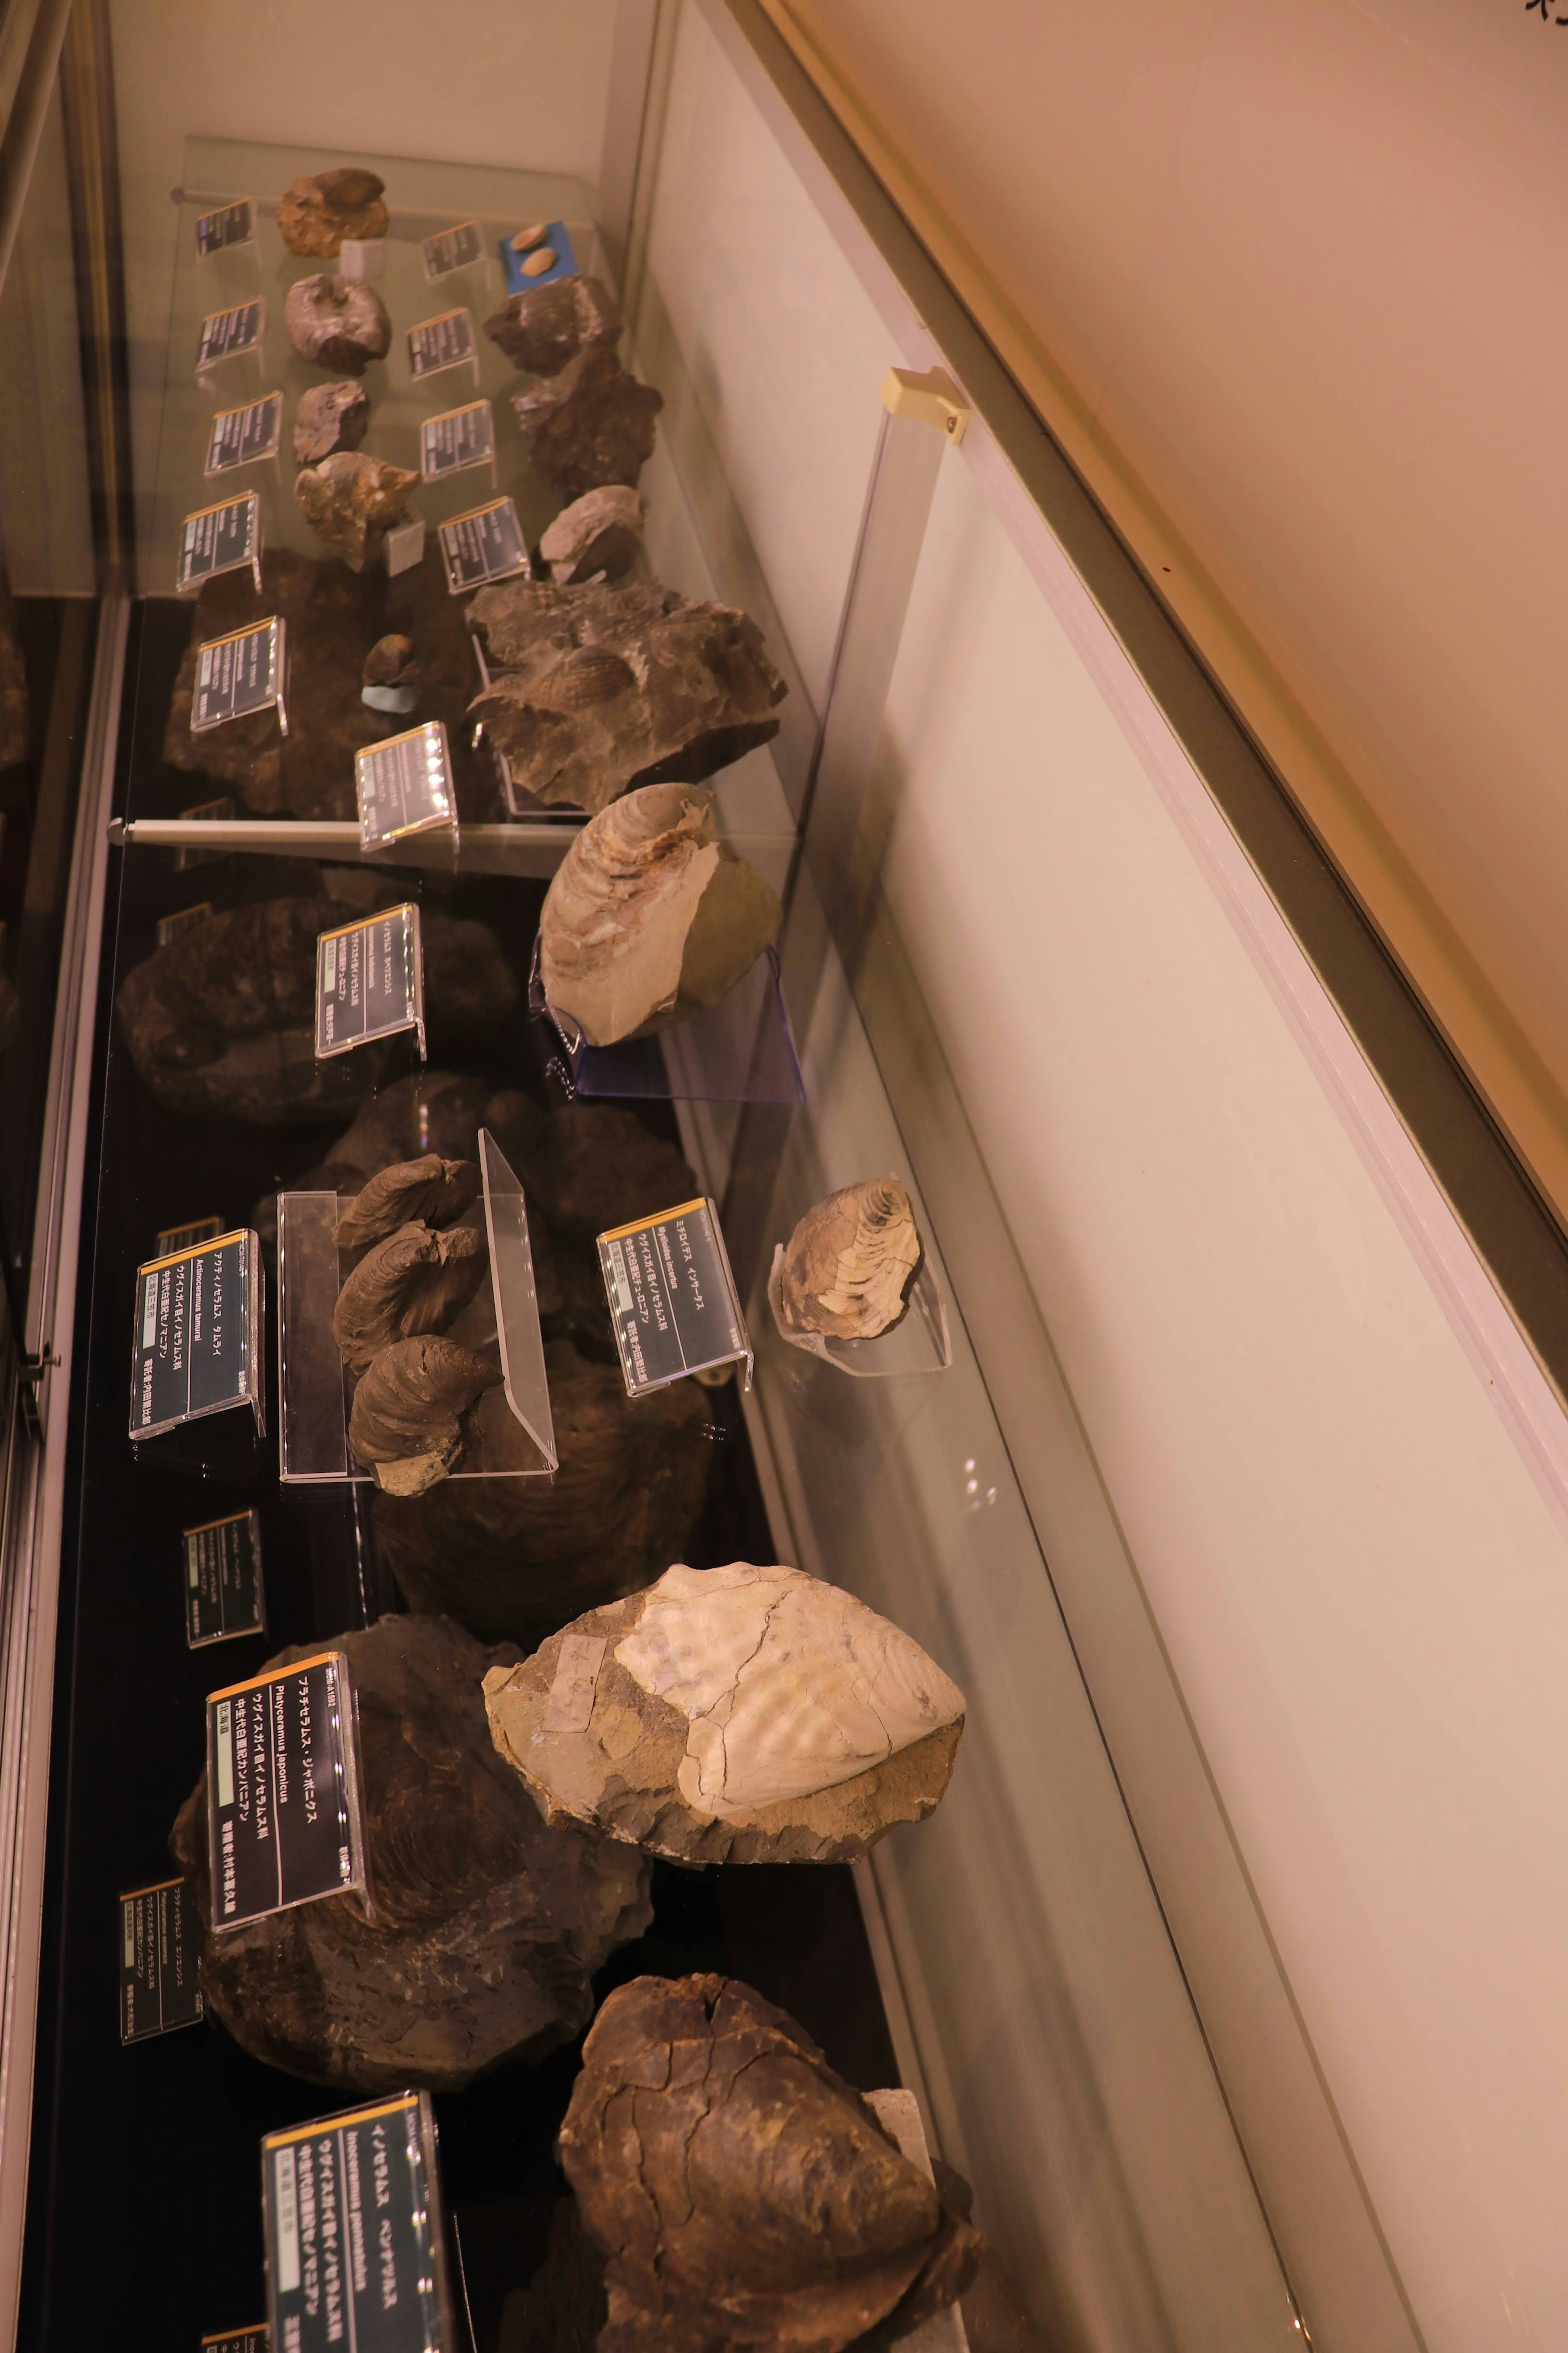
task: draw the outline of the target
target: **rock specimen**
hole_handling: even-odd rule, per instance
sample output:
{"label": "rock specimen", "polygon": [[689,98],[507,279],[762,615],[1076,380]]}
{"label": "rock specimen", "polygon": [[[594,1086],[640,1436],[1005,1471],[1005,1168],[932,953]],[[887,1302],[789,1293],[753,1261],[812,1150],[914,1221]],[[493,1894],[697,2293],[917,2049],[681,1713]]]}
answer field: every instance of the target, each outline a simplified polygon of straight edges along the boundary
{"label": "rock specimen", "polygon": [[355,450],[342,450],[299,472],[295,481],[295,497],[303,515],[329,547],[357,574],[378,558],[385,533],[404,518],[409,496],[420,479],[418,474]]}
{"label": "rock specimen", "polygon": [[695,1174],[676,1146],[652,1133],[634,1113],[611,1106],[578,1102],[543,1113],[521,1099],[512,1112],[517,1168],[531,1208],[537,1206],[558,1233],[587,1244],[612,1228],[692,1200],[700,1191]]}
{"label": "rock specimen", "polygon": [[[679,1382],[632,1403],[616,1365],[585,1360],[566,1339],[546,1341],[545,1361],[560,1467],[554,1478],[489,1478],[442,1482],[413,1502],[375,1495],[377,1542],[412,1608],[447,1610],[477,1632],[535,1643],[585,1607],[641,1588],[689,1544],[706,1500],[712,1447],[706,1434],[710,1403],[695,1384]],[[499,1397],[483,1399],[488,1461],[510,1430],[522,1437]]]}
{"label": "rock specimen", "polygon": [[742,2348],[837,2353],[867,2340],[887,2345],[957,2299],[973,2275],[984,2243],[968,2222],[944,2208],[934,2187],[796,2022],[740,1981],[705,1974],[675,1980],[641,1977],[608,1995],[588,2036],[558,2146],[587,2231],[607,2253],[608,2322],[599,2337],[600,2353],[729,2353]]}
{"label": "rock specimen", "polygon": [[600,577],[615,582],[633,567],[643,543],[644,502],[635,490],[615,483],[587,492],[563,510],[544,532],[539,546],[555,584],[568,586]]}
{"label": "rock specimen", "polygon": [[363,375],[371,361],[384,358],[391,344],[391,321],[379,294],[367,282],[321,273],[297,280],[289,290],[285,301],[285,322],[290,344],[303,357],[329,370],[357,377]]}
{"label": "rock specimen", "polygon": [[[367,1249],[412,1221],[434,1228],[453,1224],[478,1198],[482,1186],[478,1164],[467,1158],[446,1158],[433,1152],[411,1160],[382,1165],[362,1187],[338,1219],[334,1235],[340,1252]],[[405,1089],[418,1085],[419,1081],[405,1081],[398,1085]]]}
{"label": "rock specimen", "polygon": [[512,405],[529,459],[535,470],[573,499],[594,488],[613,483],[635,484],[655,445],[655,418],[663,406],[663,396],[626,371],[613,349],[597,346],[580,352],[557,373],[512,396]]}
{"label": "rock specimen", "polygon": [[596,814],[626,789],[659,782],[698,782],[777,734],[776,707],[788,690],[769,660],[756,623],[734,607],[689,601],[657,582],[562,587],[518,580],[481,589],[468,607],[468,626],[480,638],[492,683],[468,707],[510,761],[516,782],[547,804],[567,804]]}
{"label": "rock specimen", "polygon": [[362,669],[362,681],[364,685],[385,687],[400,685],[417,677],[417,670],[412,640],[405,635],[394,633],[379,638],[367,656]]}
{"label": "rock specimen", "polygon": [[0,772],[26,762],[30,746],[30,706],[26,670],[16,627],[16,612],[7,577],[0,569]]}
{"label": "rock specimen", "polygon": [[663,1030],[718,1004],[775,938],[783,914],[777,894],[749,863],[717,839],[711,793],[684,785],[657,785],[630,793],[593,818],[574,841],[550,885],[539,924],[541,973],[547,1004],[569,1017],[595,1047]]}
{"label": "rock specimen", "polygon": [[388,1493],[417,1497],[450,1474],[463,1453],[466,1437],[461,1420],[487,1389],[501,1385],[500,1367],[450,1339],[432,1335],[402,1339],[380,1349],[355,1389],[349,1428],[350,1446],[359,1462],[374,1471],[377,1483]]}
{"label": "rock specimen", "polygon": [[[331,1896],[220,1936],[204,1933],[200,1976],[208,2006],[245,2050],[265,2063],[341,2092],[373,2094],[416,2085],[447,2092],[511,2058],[536,2059],[577,2033],[593,2010],[589,1978],[615,1947],[647,1926],[647,1866],[605,1841],[546,1831],[523,1789],[490,1747],[479,1689],[483,1672],[497,1658],[446,1620],[394,1616],[333,1642],[347,1657],[357,1705],[366,1859],[374,1917],[351,1894]],[[196,1915],[205,1925],[211,1915],[205,1776],[177,1818],[171,1843],[178,1866],[195,1882]],[[281,1665],[310,1653],[295,1649],[269,1662]]]}
{"label": "rock specimen", "polygon": [[944,1794],[963,1724],[963,1695],[913,1640],[847,1593],[789,1567],[736,1563],[704,1572],[676,1565],[644,1593],[585,1613],[517,1667],[492,1671],[484,1686],[494,1736],[552,1822],[573,1819],[680,1862],[842,1862],[858,1859],[895,1823],[923,1820]]}
{"label": "rock specimen", "polygon": [[334,453],[357,449],[365,438],[370,417],[370,401],[363,387],[350,380],[313,386],[302,394],[296,407],[293,433],[294,456],[299,466],[312,466]]}
{"label": "rock specimen", "polygon": [[300,257],[336,259],[343,239],[370,240],[386,236],[389,214],[382,199],[385,183],[366,168],[348,166],[294,179],[279,202],[277,218],[279,232],[287,250]]}
{"label": "rock specimen", "polygon": [[484,1230],[467,1225],[438,1233],[419,1222],[410,1222],[374,1246],[349,1273],[333,1311],[333,1334],[341,1355],[352,1372],[365,1375],[381,1350],[404,1340],[441,1332],[473,1297],[487,1269],[488,1254]]}
{"label": "rock specimen", "polygon": [[909,1197],[903,1185],[891,1176],[853,1184],[816,1202],[798,1222],[781,1255],[774,1289],[776,1319],[785,1334],[811,1333],[848,1340],[872,1339],[895,1326],[907,1311],[909,1293],[924,1254]]}
{"label": "rock specimen", "polygon": [[584,351],[614,348],[622,335],[624,322],[620,308],[607,288],[597,279],[576,276],[559,279],[547,286],[525,289],[512,295],[485,322],[485,332],[518,368],[540,376],[554,376],[573,359]]}

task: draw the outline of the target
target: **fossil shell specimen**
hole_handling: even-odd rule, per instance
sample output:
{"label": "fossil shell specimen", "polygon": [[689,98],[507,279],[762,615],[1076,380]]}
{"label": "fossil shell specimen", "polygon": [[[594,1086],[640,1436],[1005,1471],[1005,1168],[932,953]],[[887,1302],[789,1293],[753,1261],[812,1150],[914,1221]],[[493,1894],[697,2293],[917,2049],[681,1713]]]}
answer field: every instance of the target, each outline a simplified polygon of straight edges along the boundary
{"label": "fossil shell specimen", "polygon": [[524,276],[534,278],[542,276],[554,266],[558,258],[553,248],[545,246],[530,252],[520,265]]}
{"label": "fossil shell specimen", "polygon": [[412,640],[407,636],[393,633],[379,638],[367,655],[362,669],[363,684],[384,687],[405,683],[418,677]]}
{"label": "fossil shell specimen", "polygon": [[305,358],[329,370],[359,377],[373,360],[384,359],[390,346],[392,322],[379,294],[366,282],[322,273],[298,280],[289,290],[285,301],[285,322],[291,346]]}
{"label": "fossil shell specimen", "polygon": [[296,408],[293,433],[294,456],[299,466],[313,466],[334,452],[356,450],[365,438],[370,418],[370,401],[363,386],[350,380],[312,386],[301,395]]}
{"label": "fossil shell specimen", "polygon": [[[593,2011],[590,1978],[616,1947],[648,1925],[647,1865],[627,1850],[576,1834],[552,1833],[489,1742],[479,1684],[487,1666],[513,1653],[488,1651],[447,1620],[393,1615],[332,1642],[348,1656],[358,1715],[366,1858],[375,1912],[369,1919],[353,1896],[331,1896],[218,1937],[204,1930],[200,1976],[208,2006],[245,2051],[269,2065],[346,2093],[376,2094],[415,2085],[447,2092],[508,2060],[537,2060],[577,2033]],[[196,1919],[210,1918],[205,1775],[177,1820],[170,1843],[180,1868],[195,1881]],[[272,1665],[309,1654],[284,1651]]]}
{"label": "fossil shell specimen", "polygon": [[330,259],[338,257],[343,238],[364,240],[385,237],[389,217],[383,198],[384,184],[374,173],[352,165],[295,179],[279,200],[277,216],[278,230],[288,251],[300,256]]}
{"label": "fossil shell specimen", "polygon": [[566,587],[517,580],[480,590],[468,607],[468,626],[482,640],[491,683],[468,707],[510,762],[514,780],[545,804],[575,806],[595,815],[627,788],[661,782],[698,782],[778,733],[775,711],[786,691],[753,620],[731,607],[689,602],[659,583],[646,580],[617,587],[596,583]]}
{"label": "fossil shell specimen", "polygon": [[[614,350],[595,345],[579,353],[556,372],[512,396],[512,405],[529,459],[536,471],[572,499],[605,483],[635,484],[655,445],[655,418],[663,406],[663,396],[625,370]],[[579,283],[558,280],[553,285]]]}
{"label": "fossil shell specimen", "polygon": [[366,1374],[378,1352],[395,1342],[441,1331],[474,1295],[486,1271],[488,1255],[485,1233],[468,1225],[438,1233],[417,1222],[404,1225],[373,1248],[346,1278],[333,1313],[333,1335],[345,1363],[353,1373]]}
{"label": "fossil shell specimen", "polygon": [[635,565],[643,540],[644,502],[635,490],[615,483],[588,492],[563,509],[544,532],[539,546],[555,584],[567,586],[588,581],[599,575],[615,582]]}
{"label": "fossil shell specimen", "polygon": [[783,913],[776,895],[748,863],[716,839],[712,795],[698,787],[661,784],[629,794],[591,820],[570,848],[547,892],[540,923],[541,969],[547,1003],[569,1016],[595,1047],[664,1029],[719,1003],[775,937]]}
{"label": "fossil shell specimen", "polygon": [[378,1484],[393,1494],[416,1495],[447,1476],[461,1456],[465,1437],[459,1421],[488,1388],[501,1385],[500,1367],[452,1341],[436,1335],[404,1339],[380,1350],[355,1390],[350,1422],[350,1445],[359,1462],[374,1470]]}
{"label": "fossil shell specimen", "polygon": [[616,345],[624,325],[621,310],[607,288],[597,279],[578,276],[556,280],[546,287],[525,289],[512,295],[485,322],[485,331],[518,368],[537,375],[552,376],[581,353]]}
{"label": "fossil shell specimen", "polygon": [[302,513],[325,543],[357,573],[378,555],[385,532],[401,521],[406,511],[408,497],[419,480],[418,474],[355,450],[341,450],[295,476],[295,496]]}
{"label": "fossil shell specimen", "polygon": [[590,2031],[560,2138],[560,2156],[589,2234],[607,2252],[608,2322],[599,2337],[600,2353],[731,2353],[731,2348],[793,2348],[799,2353],[835,2353],[867,2341],[885,2346],[956,2300],[974,2275],[984,2243],[900,2148],[869,2104],[843,2081],[798,2022],[736,1979],[698,1975],[676,1980],[642,1977],[609,1994]]}
{"label": "fossil shell specimen", "polygon": [[897,1178],[870,1179],[839,1190],[815,1204],[797,1223],[784,1251],[776,1290],[778,1320],[785,1333],[814,1333],[847,1340],[871,1339],[893,1327],[906,1312],[910,1290],[924,1253],[908,1193]]}
{"label": "fossil shell specimen", "polygon": [[[534,1792],[549,1820],[574,1819],[679,1862],[854,1861],[896,1822],[924,1819],[943,1795],[963,1727],[963,1695],[914,1641],[848,1594],[792,1568],[737,1563],[706,1571],[674,1566],[646,1592],[585,1614],[518,1667],[486,1678],[493,1736]],[[569,1721],[560,1694],[575,1687],[584,1704]]]}

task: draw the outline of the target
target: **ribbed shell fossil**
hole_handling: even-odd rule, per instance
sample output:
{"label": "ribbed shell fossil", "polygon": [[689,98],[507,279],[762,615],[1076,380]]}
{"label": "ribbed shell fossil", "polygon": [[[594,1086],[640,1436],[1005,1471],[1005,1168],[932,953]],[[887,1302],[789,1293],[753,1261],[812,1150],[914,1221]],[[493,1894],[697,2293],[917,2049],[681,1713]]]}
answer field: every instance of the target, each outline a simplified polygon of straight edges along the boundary
{"label": "ribbed shell fossil", "polygon": [[619,340],[624,324],[620,308],[604,283],[591,277],[574,276],[554,280],[547,286],[525,289],[512,295],[485,322],[485,331],[518,368],[541,376],[553,376],[581,352],[614,346]]}
{"label": "ribbed shell fossil", "polygon": [[776,936],[782,913],[776,893],[747,862],[716,839],[713,795],[697,787],[665,784],[630,793],[595,818],[574,842],[547,892],[540,923],[541,969],[547,1003],[571,1018],[595,1047],[668,1029],[720,1002]]}
{"label": "ribbed shell fossil", "polygon": [[797,1223],[784,1249],[775,1290],[778,1321],[787,1333],[813,1333],[847,1340],[872,1339],[893,1327],[906,1312],[910,1290],[921,1261],[922,1247],[907,1191],[899,1180],[891,1176],[864,1181],[839,1190],[815,1204]]}
{"label": "ribbed shell fossil", "polygon": [[277,226],[285,248],[295,255],[331,259],[338,257],[343,238],[368,240],[385,237],[390,220],[383,198],[384,185],[378,175],[362,167],[345,166],[295,179],[279,201]]}
{"label": "ribbed shell fossil", "polygon": [[462,1216],[479,1195],[481,1176],[477,1164],[468,1159],[445,1159],[431,1152],[416,1159],[395,1162],[372,1176],[340,1217],[333,1236],[341,1251],[361,1249],[385,1238],[402,1225],[416,1221],[431,1227],[447,1226]]}
{"label": "ribbed shell fossil", "polygon": [[419,475],[358,450],[340,450],[296,474],[294,495],[303,515],[329,547],[357,574],[378,556],[385,532],[403,519],[410,494],[419,481]]}
{"label": "ribbed shell fossil", "polygon": [[644,1593],[584,1614],[519,1667],[486,1679],[493,1737],[521,1772],[550,1820],[574,1819],[679,1862],[845,1861],[862,1855],[894,1822],[923,1819],[943,1795],[963,1727],[963,1695],[912,1639],[848,1594],[790,1568],[738,1563],[703,1572],[677,1565]]}
{"label": "ribbed shell fossil", "polygon": [[841,2079],[798,2022],[738,1980],[700,1975],[677,1980],[642,1977],[609,1994],[591,2029],[558,2144],[587,2230],[607,2253],[608,2320],[598,2338],[600,2353],[735,2353],[736,2348],[793,2348],[793,2353],[839,2353],[861,2343],[889,2344],[956,2300],[974,2274],[984,2242],[900,2148],[869,2104]]}
{"label": "ribbed shell fossil", "polygon": [[370,400],[363,387],[351,380],[312,386],[301,395],[295,411],[293,447],[297,465],[313,466],[334,452],[357,449],[365,438],[370,418]]}
{"label": "ribbed shell fossil", "polygon": [[441,1331],[472,1298],[486,1270],[487,1248],[484,1233],[468,1225],[438,1233],[420,1223],[408,1223],[374,1246],[346,1278],[333,1313],[333,1333],[340,1353],[352,1371],[363,1375],[382,1349],[398,1341]]}
{"label": "ribbed shell fossil", "polygon": [[464,1346],[437,1335],[401,1340],[379,1351],[355,1391],[350,1420],[350,1444],[358,1461],[374,1470],[377,1482],[391,1494],[417,1495],[447,1475],[461,1457],[465,1439],[460,1420],[486,1389],[501,1384],[500,1369]]}
{"label": "ribbed shell fossil", "polygon": [[644,501],[634,489],[617,483],[591,491],[569,504],[552,522],[542,536],[540,551],[556,585],[571,585],[589,581],[600,575],[614,582],[632,567],[643,543]]}
{"label": "ribbed shell fossil", "polygon": [[357,377],[363,375],[370,362],[385,357],[391,340],[391,319],[378,293],[368,283],[320,272],[298,280],[289,289],[285,301],[285,324],[291,346],[304,357],[327,369]]}

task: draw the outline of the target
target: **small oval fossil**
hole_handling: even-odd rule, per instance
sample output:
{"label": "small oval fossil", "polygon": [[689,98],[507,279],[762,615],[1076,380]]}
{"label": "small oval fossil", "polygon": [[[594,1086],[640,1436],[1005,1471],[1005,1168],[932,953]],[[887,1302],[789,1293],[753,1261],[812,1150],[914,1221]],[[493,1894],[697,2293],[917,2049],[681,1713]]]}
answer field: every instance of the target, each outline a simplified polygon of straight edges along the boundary
{"label": "small oval fossil", "polygon": [[902,1317],[924,1252],[908,1194],[898,1178],[888,1176],[849,1186],[816,1202],[797,1223],[784,1249],[777,1290],[780,1319],[787,1332],[812,1333],[846,1340],[872,1339],[891,1329]]}
{"label": "small oval fossil", "polygon": [[544,245],[529,253],[521,264],[522,273],[531,278],[542,276],[554,266],[558,258],[553,248]]}

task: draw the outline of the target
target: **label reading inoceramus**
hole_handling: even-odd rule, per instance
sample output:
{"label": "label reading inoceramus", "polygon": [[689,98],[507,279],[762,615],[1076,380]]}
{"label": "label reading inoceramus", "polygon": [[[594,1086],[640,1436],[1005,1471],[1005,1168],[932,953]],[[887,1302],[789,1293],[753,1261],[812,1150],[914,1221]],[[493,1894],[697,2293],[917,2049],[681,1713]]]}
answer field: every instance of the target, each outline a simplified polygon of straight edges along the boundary
{"label": "label reading inoceramus", "polygon": [[477,221],[469,220],[424,239],[422,248],[425,270],[427,280],[434,281],[478,260],[482,253],[481,234]]}
{"label": "label reading inoceramus", "polygon": [[192,733],[203,733],[228,721],[278,706],[281,713],[285,623],[276,616],[198,647],[190,722]]}
{"label": "label reading inoceramus", "polygon": [[472,316],[467,308],[459,308],[421,322],[409,330],[407,338],[412,373],[416,382],[454,366],[472,362],[476,355]]}
{"label": "label reading inoceramus", "polygon": [[276,457],[280,446],[283,395],[275,391],[247,404],[216,413],[211,425],[205,471],[209,476]]}
{"label": "label reading inoceramus", "polygon": [[600,1235],[597,1247],[627,1392],[633,1397],[713,1366],[744,1358],[750,1370],[751,1350],[713,1202],[700,1199]]}
{"label": "label reading inoceramus", "polygon": [[137,2042],[198,2022],[205,2013],[196,1974],[201,1936],[190,1889],[181,1877],[122,1894],[119,1900],[121,1950],[120,1971],[120,2040],[123,2045]]}
{"label": "label reading inoceramus", "polygon": [[182,593],[199,586],[206,578],[249,565],[257,568],[260,539],[260,512],[258,493],[248,491],[186,516],[182,528],[176,585]]}
{"label": "label reading inoceramus", "polygon": [[262,2143],[263,2214],[272,2343],[285,2353],[455,2353],[433,2107],[428,2094],[409,2093],[266,2137]]}
{"label": "label reading inoceramus", "polygon": [[492,408],[489,399],[481,399],[425,419],[421,426],[421,470],[425,480],[436,480],[493,461],[496,448]]}
{"label": "label reading inoceramus", "polygon": [[239,1229],[146,1263],[138,1271],[130,1435],[143,1439],[212,1413],[248,1404],[260,1422],[259,1366],[260,1336],[259,1248],[255,1231]]}
{"label": "label reading inoceramus", "polygon": [[449,591],[456,595],[526,569],[527,553],[514,502],[508,495],[439,524],[439,536]]}
{"label": "label reading inoceramus", "polygon": [[200,371],[224,360],[254,351],[259,346],[265,322],[265,304],[258,299],[210,314],[202,321],[195,367]]}
{"label": "label reading inoceramus", "polygon": [[364,1885],[351,1690],[343,1654],[330,1651],[213,1694],[207,1699],[207,1757],[213,1927],[221,1932],[295,1905]]}
{"label": "label reading inoceramus", "polygon": [[424,1050],[422,960],[418,907],[406,902],[321,935],[318,941],[316,1028],[316,1056],[321,1060],[372,1039],[412,1029],[418,1033],[422,1059]]}
{"label": "label reading inoceramus", "polygon": [[195,241],[198,259],[205,259],[217,252],[251,242],[255,235],[253,208],[250,199],[237,199],[199,216],[195,225]]}
{"label": "label reading inoceramus", "polygon": [[265,1631],[259,1513],[252,1509],[182,1532],[187,1646],[194,1648]]}
{"label": "label reading inoceramus", "polygon": [[430,722],[355,753],[356,793],[363,849],[371,852],[396,839],[455,823],[455,807],[447,740],[443,722]]}

